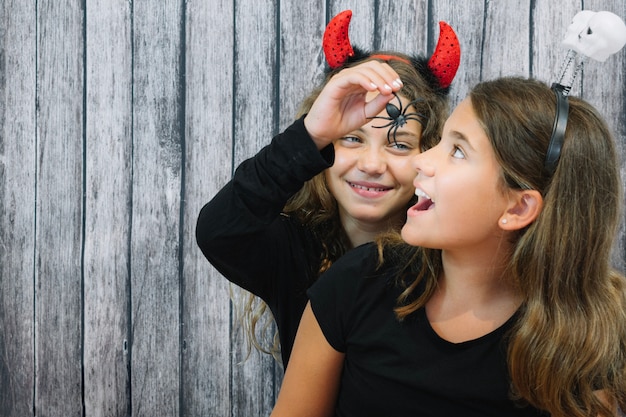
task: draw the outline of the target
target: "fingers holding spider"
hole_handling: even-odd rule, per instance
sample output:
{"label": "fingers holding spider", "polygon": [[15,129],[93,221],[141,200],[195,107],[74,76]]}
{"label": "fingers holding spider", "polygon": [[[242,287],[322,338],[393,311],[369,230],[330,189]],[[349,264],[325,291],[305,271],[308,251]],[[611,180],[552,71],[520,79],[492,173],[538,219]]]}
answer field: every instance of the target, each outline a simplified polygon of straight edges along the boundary
{"label": "fingers holding spider", "polygon": [[388,64],[376,61],[368,61],[356,66],[342,70],[329,80],[318,96],[304,120],[305,126],[310,135],[320,149],[327,145],[332,141],[364,125],[368,120],[368,116],[375,115],[384,109],[388,102],[393,99],[395,92],[401,90],[402,84],[398,75]]}

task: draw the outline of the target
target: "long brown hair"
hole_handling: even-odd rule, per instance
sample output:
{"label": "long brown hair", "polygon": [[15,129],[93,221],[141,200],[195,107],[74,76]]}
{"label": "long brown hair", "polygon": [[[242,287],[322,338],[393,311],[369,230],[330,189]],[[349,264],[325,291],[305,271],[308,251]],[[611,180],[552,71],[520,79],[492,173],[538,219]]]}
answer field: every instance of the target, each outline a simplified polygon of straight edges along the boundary
{"label": "long brown hair", "polygon": [[[617,233],[624,200],[614,139],[603,119],[590,104],[571,96],[567,129],[558,166],[552,177],[544,172],[543,166],[555,116],[556,98],[550,87],[538,81],[509,77],[481,83],[469,93],[473,108],[492,145],[503,172],[503,180],[510,188],[538,190],[543,195],[544,207],[537,220],[514,236],[515,249],[509,264],[508,273],[524,297],[520,317],[508,340],[508,359],[512,395],[517,399],[549,412],[554,417],[610,416],[615,414],[598,398],[597,391],[601,390],[611,404],[626,409],[626,277],[611,266],[611,252]],[[417,250],[422,267],[399,301],[397,314],[401,319],[424,305],[430,296],[429,290],[416,299],[410,297],[417,280],[426,280],[427,288],[433,288],[441,267],[439,251]]]}

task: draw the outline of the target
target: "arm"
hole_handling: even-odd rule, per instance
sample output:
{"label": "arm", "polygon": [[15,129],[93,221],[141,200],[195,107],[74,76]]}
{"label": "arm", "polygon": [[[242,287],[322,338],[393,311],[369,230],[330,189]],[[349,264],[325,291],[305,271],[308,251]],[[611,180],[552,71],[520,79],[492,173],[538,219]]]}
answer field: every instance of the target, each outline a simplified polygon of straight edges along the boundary
{"label": "arm", "polygon": [[308,302],[301,320],[291,357],[274,410],[270,417],[314,417],[333,416],[340,380],[343,363],[344,354],[333,349],[327,341]]}
{"label": "arm", "polygon": [[289,262],[292,258],[290,250],[298,250],[301,245],[290,223],[279,215],[288,199],[303,186],[304,182],[331,165],[334,157],[332,145],[320,152],[309,138],[301,118],[275,138],[254,156],[240,164],[233,177],[200,211],[196,226],[196,240],[205,257],[230,281],[258,295],[266,293],[270,284],[263,277],[274,277],[280,261]]}

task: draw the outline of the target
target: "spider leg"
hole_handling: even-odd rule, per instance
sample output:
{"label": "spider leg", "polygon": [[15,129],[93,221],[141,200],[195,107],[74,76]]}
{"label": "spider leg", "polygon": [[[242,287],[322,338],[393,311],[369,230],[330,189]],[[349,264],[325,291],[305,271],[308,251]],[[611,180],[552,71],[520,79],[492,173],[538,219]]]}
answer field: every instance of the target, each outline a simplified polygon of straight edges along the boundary
{"label": "spider leg", "polygon": [[393,131],[393,142],[396,146],[397,144],[396,133],[399,127],[399,125],[398,124],[394,124],[388,131],[387,136],[388,143],[390,144],[392,143],[390,137],[392,134]]}
{"label": "spider leg", "polygon": [[411,114],[405,116],[405,119],[408,120],[414,120],[418,121],[424,128],[426,122],[426,118],[425,115],[416,113],[409,113]]}
{"label": "spider leg", "polygon": [[365,118],[369,120],[374,119],[378,119],[393,120],[392,118],[383,116],[370,116],[372,117],[367,117]]}
{"label": "spider leg", "polygon": [[384,125],[378,126],[373,126],[371,127],[378,128],[384,128],[395,124],[397,122],[393,121],[390,121],[390,122]]}

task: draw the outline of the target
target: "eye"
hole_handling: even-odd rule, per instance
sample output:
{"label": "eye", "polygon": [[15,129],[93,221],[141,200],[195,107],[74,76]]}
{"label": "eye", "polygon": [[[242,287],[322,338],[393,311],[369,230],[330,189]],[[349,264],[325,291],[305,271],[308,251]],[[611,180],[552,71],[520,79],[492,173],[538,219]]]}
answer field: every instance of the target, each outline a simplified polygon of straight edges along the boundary
{"label": "eye", "polygon": [[414,148],[413,147],[407,144],[400,142],[391,142],[388,146],[394,149],[399,150],[411,150]]}
{"label": "eye", "polygon": [[461,148],[455,145],[453,148],[453,151],[451,155],[454,158],[461,159],[465,159],[465,154]]}
{"label": "eye", "polygon": [[344,147],[350,148],[357,147],[362,143],[363,143],[362,139],[356,136],[345,136],[339,139],[339,143]]}

